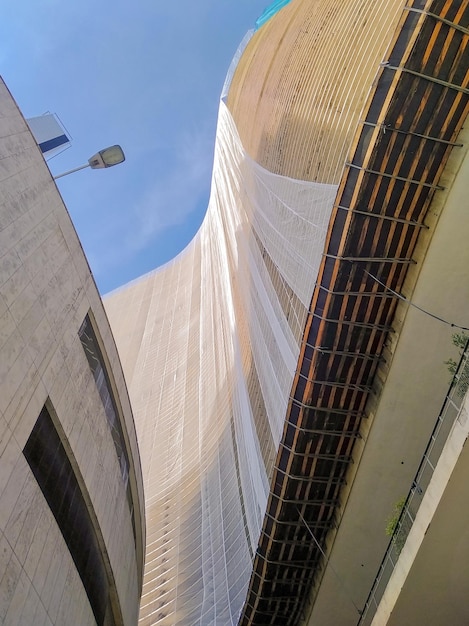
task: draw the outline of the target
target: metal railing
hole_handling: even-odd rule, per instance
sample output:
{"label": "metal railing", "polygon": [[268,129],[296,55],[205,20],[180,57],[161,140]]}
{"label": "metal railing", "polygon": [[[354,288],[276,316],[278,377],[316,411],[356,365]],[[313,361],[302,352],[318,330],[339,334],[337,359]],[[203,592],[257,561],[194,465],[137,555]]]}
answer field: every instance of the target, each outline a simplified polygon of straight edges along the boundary
{"label": "metal railing", "polygon": [[469,339],[458,364],[429,441],[413,483],[401,511],[387,549],[369,595],[366,602],[357,626],[369,626],[372,622],[377,609],[414,521],[445,444],[456,420],[460,413],[469,384]]}

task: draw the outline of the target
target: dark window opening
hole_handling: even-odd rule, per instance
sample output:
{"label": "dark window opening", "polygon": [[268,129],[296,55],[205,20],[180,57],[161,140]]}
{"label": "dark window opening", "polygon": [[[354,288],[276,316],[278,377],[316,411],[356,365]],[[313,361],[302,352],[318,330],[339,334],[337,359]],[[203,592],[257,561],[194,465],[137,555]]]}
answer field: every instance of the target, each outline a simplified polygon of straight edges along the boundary
{"label": "dark window opening", "polygon": [[129,478],[129,460],[125,444],[125,441],[119,417],[115,400],[113,396],[110,380],[94,329],[93,329],[89,315],[87,315],[79,331],[79,336],[97,387],[105,412],[114,443],[122,477],[126,490],[126,494],[131,517],[132,526],[135,542],[136,536],[134,510]]}
{"label": "dark window opening", "polygon": [[114,623],[109,597],[109,583],[99,542],[82,492],[72,466],[47,408],[43,408],[24,448],[23,453],[59,527],[81,579],[98,626],[110,626]]}

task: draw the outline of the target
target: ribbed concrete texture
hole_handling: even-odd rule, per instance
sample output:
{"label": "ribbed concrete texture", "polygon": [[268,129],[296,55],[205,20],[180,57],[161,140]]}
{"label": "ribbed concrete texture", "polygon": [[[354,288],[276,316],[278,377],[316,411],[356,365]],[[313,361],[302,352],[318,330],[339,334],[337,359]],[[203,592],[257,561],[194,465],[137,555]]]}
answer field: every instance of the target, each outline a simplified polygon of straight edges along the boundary
{"label": "ribbed concrete texture", "polygon": [[234,118],[244,148],[259,163],[271,171],[298,179],[337,184],[369,92],[380,63],[384,61],[405,3],[401,0],[384,0],[378,3],[372,0],[317,0],[311,1],[293,1],[256,33],[250,41],[235,71],[227,102]]}

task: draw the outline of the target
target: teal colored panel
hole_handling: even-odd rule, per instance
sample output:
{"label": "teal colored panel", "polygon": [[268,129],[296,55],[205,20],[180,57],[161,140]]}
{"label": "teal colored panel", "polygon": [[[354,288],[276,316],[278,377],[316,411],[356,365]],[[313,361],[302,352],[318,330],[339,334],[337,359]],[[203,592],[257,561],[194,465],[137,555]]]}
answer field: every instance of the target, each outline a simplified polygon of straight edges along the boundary
{"label": "teal colored panel", "polygon": [[259,29],[265,23],[272,17],[282,8],[290,2],[290,0],[276,0],[269,6],[268,6],[257,20],[255,24],[255,30]]}

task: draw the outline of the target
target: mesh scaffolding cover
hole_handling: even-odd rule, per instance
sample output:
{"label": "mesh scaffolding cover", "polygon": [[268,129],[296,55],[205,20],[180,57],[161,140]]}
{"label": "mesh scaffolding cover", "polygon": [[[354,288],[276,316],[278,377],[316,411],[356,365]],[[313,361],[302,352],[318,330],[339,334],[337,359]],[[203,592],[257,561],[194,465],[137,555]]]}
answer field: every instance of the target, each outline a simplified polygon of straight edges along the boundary
{"label": "mesh scaffolding cover", "polygon": [[[106,304],[127,379],[137,427],[146,491],[147,549],[140,624],[203,626],[236,624],[244,602],[263,519],[310,300],[316,280],[336,192],[368,93],[404,7],[403,0],[319,0],[299,1],[291,2],[253,34],[247,34],[228,73],[219,111],[211,195],[206,218],[192,243],[172,262],[112,294]],[[314,179],[321,182],[303,182],[297,179]]]}
{"label": "mesh scaffolding cover", "polygon": [[268,172],[245,154],[228,108],[220,102],[211,196],[206,218],[193,242],[174,261],[111,294],[105,302],[121,355],[135,415],[145,481],[147,525],[146,569],[141,609],[141,624],[236,624],[244,599],[266,506],[271,472],[281,434],[306,314],[317,273],[336,187],[294,180]]}

